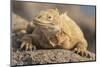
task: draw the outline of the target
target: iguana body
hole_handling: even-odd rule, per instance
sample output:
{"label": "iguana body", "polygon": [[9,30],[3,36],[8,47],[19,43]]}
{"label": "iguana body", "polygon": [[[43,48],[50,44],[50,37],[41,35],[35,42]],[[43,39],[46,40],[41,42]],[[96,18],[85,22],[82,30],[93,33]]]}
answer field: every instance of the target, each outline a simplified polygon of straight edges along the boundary
{"label": "iguana body", "polygon": [[[88,55],[87,50],[87,44],[88,46],[86,39],[84,37],[83,33],[78,25],[65,13],[59,14],[59,11],[56,9],[48,9],[44,11],[40,11],[40,13],[36,15],[33,19],[33,24],[37,25],[36,26],[35,29],[31,35],[27,37],[32,37],[33,41],[33,43],[34,41],[36,45],[37,44],[36,46],[41,48],[61,48],[71,50],[73,49],[75,52],[80,53],[83,57],[84,53],[86,55]],[[31,50],[28,46],[28,45],[32,44],[24,41],[23,41],[22,45],[24,45],[20,48],[22,48],[27,44],[26,50],[30,49],[31,51],[32,49],[31,47]]]}

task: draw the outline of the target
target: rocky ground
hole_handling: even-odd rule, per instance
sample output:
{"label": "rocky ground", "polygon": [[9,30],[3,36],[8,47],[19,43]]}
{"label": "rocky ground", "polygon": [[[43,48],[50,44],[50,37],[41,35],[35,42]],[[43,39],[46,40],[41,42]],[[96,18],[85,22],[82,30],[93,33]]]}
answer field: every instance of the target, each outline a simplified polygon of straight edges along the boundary
{"label": "rocky ground", "polygon": [[11,64],[12,62],[12,66],[21,65],[37,64],[45,64],[60,63],[64,63],[71,62],[69,63],[75,62],[90,61],[95,61],[96,60],[95,55],[94,53],[91,53],[92,57],[88,58],[87,57],[83,57],[77,54],[72,52],[72,51],[61,49],[50,49],[46,50],[40,50],[26,51],[22,51],[16,50],[18,51],[12,51],[11,55],[12,53],[11,57],[12,55]]}

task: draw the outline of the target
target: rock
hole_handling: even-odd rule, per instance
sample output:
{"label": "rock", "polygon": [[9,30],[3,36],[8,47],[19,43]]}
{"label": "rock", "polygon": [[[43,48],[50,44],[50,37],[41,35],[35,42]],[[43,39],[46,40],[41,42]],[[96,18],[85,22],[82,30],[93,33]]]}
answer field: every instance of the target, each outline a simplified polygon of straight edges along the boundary
{"label": "rock", "polygon": [[89,61],[95,61],[95,54],[93,53],[91,53],[92,57],[91,58],[83,57],[77,54],[72,52],[72,51],[61,49],[47,49],[45,50],[40,50],[26,51],[22,51],[16,50],[18,51],[12,51],[12,60],[11,61],[12,65],[11,63],[12,66],[19,65],[27,65],[32,64],[30,65],[34,64],[32,65],[37,64],[45,64],[60,63],[65,63],[70,62],[70,63],[74,62]]}
{"label": "rock", "polygon": [[14,13],[12,13],[12,32],[14,32],[22,29],[26,29],[28,24],[29,24],[29,22],[20,16]]}

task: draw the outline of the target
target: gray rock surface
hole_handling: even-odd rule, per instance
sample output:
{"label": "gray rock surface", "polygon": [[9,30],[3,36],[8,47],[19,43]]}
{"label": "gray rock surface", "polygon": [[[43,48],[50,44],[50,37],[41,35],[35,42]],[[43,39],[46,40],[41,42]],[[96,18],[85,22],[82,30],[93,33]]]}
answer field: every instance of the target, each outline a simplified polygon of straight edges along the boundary
{"label": "gray rock surface", "polygon": [[12,57],[11,61],[12,65],[11,63],[12,66],[17,65],[22,65],[37,64],[45,64],[58,63],[62,63],[73,62],[88,61],[95,61],[95,54],[91,53],[92,55],[92,57],[91,58],[83,57],[77,54],[72,52],[72,51],[61,49],[50,49],[46,50],[40,50],[26,51],[14,51],[16,52],[12,51]]}

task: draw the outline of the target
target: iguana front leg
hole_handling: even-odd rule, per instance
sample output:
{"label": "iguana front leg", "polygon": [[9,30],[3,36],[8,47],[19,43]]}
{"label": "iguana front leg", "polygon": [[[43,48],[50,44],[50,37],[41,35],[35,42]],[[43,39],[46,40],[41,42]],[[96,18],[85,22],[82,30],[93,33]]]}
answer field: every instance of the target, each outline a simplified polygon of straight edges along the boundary
{"label": "iguana front leg", "polygon": [[32,35],[34,34],[29,35],[31,34],[26,34],[28,35],[24,35],[21,40],[22,43],[21,44],[20,49],[23,50],[21,49],[29,50],[33,51],[32,50],[37,48],[35,47],[37,46],[33,45],[32,40],[33,42]]}

